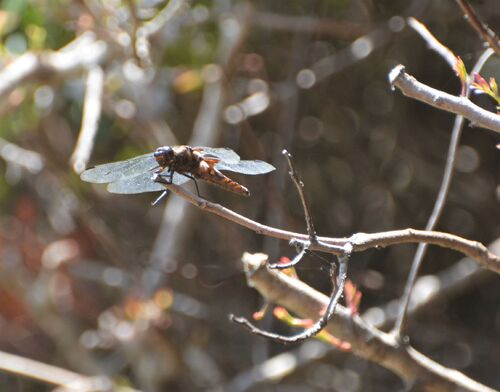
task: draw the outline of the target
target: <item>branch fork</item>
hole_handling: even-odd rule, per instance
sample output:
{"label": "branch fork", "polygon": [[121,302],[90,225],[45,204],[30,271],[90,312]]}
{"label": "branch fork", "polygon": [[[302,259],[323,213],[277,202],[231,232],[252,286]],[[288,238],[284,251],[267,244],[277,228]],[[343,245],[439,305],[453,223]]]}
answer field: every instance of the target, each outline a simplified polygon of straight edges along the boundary
{"label": "branch fork", "polygon": [[348,241],[344,246],[332,245],[321,243],[318,239],[314,225],[303,190],[304,184],[293,164],[292,156],[287,150],[283,150],[283,154],[286,158],[290,169],[289,174],[298,192],[304,212],[308,235],[308,240],[302,240],[295,238],[290,240],[290,245],[296,247],[298,251],[297,255],[288,263],[272,264],[268,264],[268,268],[273,269],[284,269],[293,267],[300,262],[308,251],[322,247],[323,250],[332,248],[335,252],[327,252],[337,255],[339,265],[338,274],[336,274],[336,265],[334,260],[330,261],[330,274],[332,285],[332,289],[327,307],[320,314],[320,318],[310,327],[297,334],[290,336],[285,336],[263,330],[255,326],[247,319],[243,317],[230,316],[230,320],[247,328],[251,333],[268,338],[277,342],[286,344],[291,343],[297,343],[315,336],[325,328],[328,322],[332,317],[335,311],[336,306],[342,296],[347,275],[347,266],[353,247]]}

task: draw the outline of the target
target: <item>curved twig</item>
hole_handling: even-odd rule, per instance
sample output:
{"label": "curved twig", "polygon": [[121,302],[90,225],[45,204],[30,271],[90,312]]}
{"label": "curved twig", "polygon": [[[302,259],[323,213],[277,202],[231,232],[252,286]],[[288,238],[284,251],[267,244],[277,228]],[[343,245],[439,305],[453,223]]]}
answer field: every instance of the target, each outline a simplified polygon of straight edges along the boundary
{"label": "curved twig", "polygon": [[344,291],[344,288],[347,276],[347,270],[350,253],[346,253],[346,254],[338,256],[339,264],[339,270],[337,278],[337,282],[335,282],[335,268],[333,262],[330,267],[330,275],[332,282],[332,292],[325,310],[324,310],[322,315],[311,327],[306,329],[299,333],[292,336],[285,336],[278,334],[265,331],[255,326],[243,317],[235,317],[234,315],[230,315],[230,320],[245,327],[250,330],[251,333],[273,340],[280,343],[297,343],[310,338],[316,335],[324,329],[333,315],[340,299]]}

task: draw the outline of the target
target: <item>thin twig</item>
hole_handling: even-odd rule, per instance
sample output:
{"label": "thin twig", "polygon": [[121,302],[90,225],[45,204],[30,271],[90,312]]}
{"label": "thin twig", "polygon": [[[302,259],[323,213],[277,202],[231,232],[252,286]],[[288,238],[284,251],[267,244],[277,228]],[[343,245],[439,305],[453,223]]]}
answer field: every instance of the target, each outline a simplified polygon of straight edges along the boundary
{"label": "thin twig", "polygon": [[426,26],[413,17],[409,17],[407,20],[408,25],[414,29],[425,41],[430,49],[438,53],[449,65],[453,69],[454,69],[457,57],[451,50],[434,37],[432,33],[428,30]]}
{"label": "thin twig", "polygon": [[304,184],[295,168],[293,163],[292,156],[287,150],[283,150],[282,153],[286,158],[290,169],[289,174],[296,187],[298,193],[301,201],[305,217],[307,228],[307,230],[311,244],[315,243],[317,240],[317,236],[316,232],[307,202],[304,193]]}
{"label": "thin twig", "polygon": [[79,174],[86,169],[94,144],[102,109],[102,102],[104,79],[104,74],[103,69],[99,66],[95,66],[88,70],[86,84],[86,88],[83,107],[82,124],[76,146],[70,160],[74,171]]}
{"label": "thin twig", "polygon": [[273,263],[268,266],[272,269],[286,269],[294,267],[295,265],[299,263],[308,251],[308,249],[306,248],[302,248],[290,262],[280,263]]}
{"label": "thin twig", "polygon": [[[464,116],[457,116],[453,127],[442,181],[434,207],[426,226],[425,230],[433,230],[438,222],[444,207],[452,180],[454,163],[464,123]],[[392,332],[399,339],[404,330],[406,321],[406,315],[411,295],[421,265],[427,249],[428,244],[422,243],[418,245],[407,280],[402,298],[400,304],[396,321]],[[473,72],[479,72],[489,57],[493,54],[493,50],[487,49],[480,57],[473,68]],[[465,92],[465,97],[468,97],[470,93],[470,85],[467,81]],[[429,33],[423,35],[424,39],[429,39],[434,37]],[[444,52],[445,60],[448,61],[447,52]],[[435,50],[439,50],[439,44]],[[450,64],[453,70],[454,64]],[[437,41],[434,38],[430,41]],[[436,48],[434,44],[431,48]]]}
{"label": "thin twig", "polygon": [[[284,269],[291,268],[300,262],[312,243],[317,243],[317,236],[313,221],[305,197],[303,187],[304,189],[304,184],[294,166],[291,154],[287,150],[283,150],[282,154],[286,157],[288,165],[290,169],[289,174],[298,192],[302,205],[309,239],[309,243],[296,246],[300,250],[296,256],[288,263],[277,263],[269,265],[271,268]],[[291,246],[296,245],[291,240]]]}
{"label": "thin twig", "polygon": [[458,97],[430,87],[418,81],[412,76],[407,74],[403,65],[398,65],[391,70],[389,74],[389,80],[392,86],[399,88],[404,95],[426,103],[434,107],[454,113],[465,117],[470,121],[472,126],[479,126],[500,133],[500,115],[488,111],[474,104],[465,97]]}
{"label": "thin twig", "polygon": [[[482,244],[476,241],[468,240],[452,234],[440,232],[408,229],[374,233],[357,233],[347,238],[318,237],[318,243],[313,245],[309,249],[339,255],[346,253],[345,245],[352,246],[352,252],[359,252],[368,249],[406,243],[416,243],[423,242],[454,250],[462,253],[476,260],[481,266],[494,272],[500,273],[500,257],[492,253]],[[263,235],[285,240],[308,241],[308,235],[292,232],[267,226],[243,216],[219,204],[208,201],[191,193],[185,189],[174,184],[166,184],[162,177],[154,175],[153,180],[161,183],[171,191],[202,210],[212,213]]]}
{"label": "thin twig", "polygon": [[499,38],[494,31],[490,29],[487,25],[482,22],[475,11],[472,7],[467,0],[456,0],[458,4],[461,8],[465,16],[469,23],[476,31],[483,40],[488,43],[491,48],[500,56],[500,42]]}
{"label": "thin twig", "polygon": [[331,292],[328,304],[321,317],[316,321],[314,325],[293,336],[286,336],[262,330],[254,325],[244,317],[237,317],[233,315],[230,315],[230,320],[245,327],[250,330],[251,333],[270,339],[277,342],[286,344],[293,343],[297,343],[310,338],[316,335],[324,329],[333,315],[339,300],[343,293],[345,282],[347,275],[347,267],[350,254],[347,254],[338,256],[339,264],[339,270],[336,285],[335,282],[334,264],[332,262],[330,269],[330,273],[332,281],[332,292]]}
{"label": "thin twig", "polygon": [[[330,261],[330,275],[332,282],[332,291],[330,295],[330,300],[326,309],[321,317],[309,328],[304,329],[303,331],[291,336],[286,336],[266,331],[255,326],[248,319],[241,317],[230,316],[230,320],[247,328],[254,334],[285,344],[301,342],[318,334],[325,327],[332,316],[336,306],[343,292],[347,273],[347,263],[352,250],[352,245],[345,253],[338,256],[340,268],[337,282],[335,282],[335,264]],[[289,174],[297,189],[302,205],[309,239],[308,243],[303,245],[300,252],[296,256],[290,263],[286,263],[287,267],[297,264],[303,257],[306,253],[307,249],[312,245],[317,244],[317,237],[312,218],[305,198],[304,189],[304,185],[293,163],[292,156],[287,150],[281,151],[286,158],[290,169]],[[282,264],[280,268],[286,268]]]}

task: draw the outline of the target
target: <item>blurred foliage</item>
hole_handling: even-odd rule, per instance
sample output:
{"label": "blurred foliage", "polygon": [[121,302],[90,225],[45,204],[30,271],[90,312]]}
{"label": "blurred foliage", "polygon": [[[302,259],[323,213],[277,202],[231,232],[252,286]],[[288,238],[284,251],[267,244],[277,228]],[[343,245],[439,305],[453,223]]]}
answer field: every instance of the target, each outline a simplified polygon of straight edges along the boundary
{"label": "blurred foliage", "polygon": [[[201,194],[260,222],[296,231],[305,231],[303,214],[280,153],[284,147],[292,152],[304,180],[318,234],[333,236],[424,226],[439,188],[453,117],[401,96],[388,87],[387,72],[400,62],[422,82],[457,95],[461,84],[445,62],[429,50],[413,30],[404,27],[404,17],[416,16],[471,69],[483,46],[452,0],[399,2],[358,0],[290,1],[283,2],[218,0],[197,2],[150,37],[151,67],[140,65],[126,40],[137,27],[128,5],[135,4],[138,22],[154,19],[167,3],[163,1],[38,0],[34,1],[2,0],[0,22],[2,72],[22,53],[59,50],[87,30],[109,45],[102,66],[105,72],[103,108],[90,164],[113,161],[148,152],[160,145],[188,143],[201,106],[215,97],[205,97],[207,65],[219,62],[222,71],[223,105],[217,116],[218,145],[230,147],[247,159],[265,159],[278,167],[277,173],[259,178],[237,178],[252,190],[253,198],[243,199],[203,185]],[[246,390],[302,390],[384,391],[401,389],[400,379],[384,369],[348,354],[331,350],[279,379],[245,388],[240,382],[253,366],[288,349],[254,337],[226,321],[229,313],[249,315],[259,308],[261,298],[245,285],[238,261],[244,251],[269,252],[271,260],[295,254],[285,242],[263,238],[219,218],[195,211],[166,269],[154,272],[164,275],[164,284],[150,297],[144,284],[162,217],[164,203],[151,208],[155,195],[120,196],[108,194],[103,187],[82,183],[68,164],[81,128],[86,67],[67,74],[40,74],[20,84],[2,98],[0,132],[0,303],[1,349],[86,374],[107,374],[118,383],[147,391]],[[425,354],[492,387],[499,388],[500,319],[498,277],[489,276],[480,284],[471,285],[455,296],[439,301],[410,320],[410,341]],[[449,199],[438,229],[488,244],[500,236],[498,135],[481,129],[465,129]],[[360,313],[400,297],[415,248],[409,245],[364,252],[353,256],[350,278],[363,294]],[[296,270],[302,280],[328,293],[329,277],[318,261],[308,257]],[[434,274],[453,264],[461,256],[443,249],[430,248],[421,274]],[[492,29],[500,32],[500,3],[496,0],[472,3]],[[0,374],[2,390],[43,391],[48,387],[10,374]],[[328,28],[342,21],[342,32],[351,31],[353,39],[338,38],[338,33],[310,25],[310,18],[319,18]],[[500,59],[492,58],[481,74],[485,81],[500,77]],[[40,155],[44,167],[40,169],[21,152],[12,160],[12,144]],[[300,86],[300,71],[318,70],[317,79],[307,89]],[[286,333],[294,331],[268,315],[262,322],[267,328]],[[249,98],[266,96],[258,108]],[[357,29],[365,29],[370,36],[356,36]],[[183,231],[172,224],[165,231]]]}

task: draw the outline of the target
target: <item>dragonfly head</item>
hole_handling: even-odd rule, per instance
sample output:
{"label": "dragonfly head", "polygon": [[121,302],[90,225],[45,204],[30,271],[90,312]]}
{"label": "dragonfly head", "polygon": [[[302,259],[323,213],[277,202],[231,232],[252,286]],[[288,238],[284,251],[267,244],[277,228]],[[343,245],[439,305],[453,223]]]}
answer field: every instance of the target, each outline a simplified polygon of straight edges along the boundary
{"label": "dragonfly head", "polygon": [[175,157],[174,152],[172,148],[168,146],[163,146],[165,147],[158,147],[154,153],[154,156],[156,160],[160,167],[164,168],[171,165]]}

